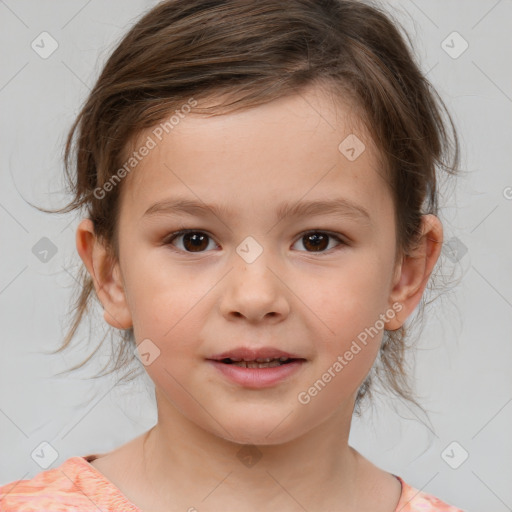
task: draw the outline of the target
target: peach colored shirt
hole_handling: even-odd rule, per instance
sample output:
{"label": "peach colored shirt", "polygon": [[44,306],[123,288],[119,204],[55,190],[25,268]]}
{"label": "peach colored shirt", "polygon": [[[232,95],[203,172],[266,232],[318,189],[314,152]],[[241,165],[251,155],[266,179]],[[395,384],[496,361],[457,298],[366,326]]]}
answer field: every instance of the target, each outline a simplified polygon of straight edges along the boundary
{"label": "peach colored shirt", "polygon": [[[89,462],[97,458],[97,453],[85,456],[77,456],[69,458],[56,468],[46,470],[41,472],[31,479],[25,480],[19,480],[0,486],[0,511],[5,512],[119,512],[142,512],[139,508],[129,501],[118,488],[93,466]],[[400,482],[403,489],[395,512],[463,512],[462,510],[447,504],[435,497],[420,491],[408,485],[399,477],[394,475]]]}

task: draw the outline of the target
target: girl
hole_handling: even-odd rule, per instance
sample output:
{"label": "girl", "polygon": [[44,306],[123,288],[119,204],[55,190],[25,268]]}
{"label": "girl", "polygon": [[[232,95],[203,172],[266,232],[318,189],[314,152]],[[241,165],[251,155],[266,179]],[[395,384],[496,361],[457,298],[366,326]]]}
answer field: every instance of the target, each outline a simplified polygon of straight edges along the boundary
{"label": "girl", "polygon": [[391,391],[413,401],[404,372],[405,322],[419,304],[442,248],[443,230],[437,214],[436,167],[454,174],[458,163],[457,135],[450,139],[440,111],[443,104],[420,71],[396,26],[382,10],[356,0],[216,0],[168,0],[157,5],[130,30],[110,57],[68,136],[65,160],[75,197],[62,212],[85,207],[87,214],[76,231],[76,247],[86,269],[74,324],[63,348],[70,342],[94,293],[103,306],[105,322],[122,332],[120,360],[134,349],[155,386],[159,421],[149,431],[111,452],[72,457],[58,467],[1,487],[2,510],[9,511],[287,511],[455,511],[460,510],[408,485],[403,479],[376,467],[348,444],[352,415],[370,395],[373,377],[381,374]]}

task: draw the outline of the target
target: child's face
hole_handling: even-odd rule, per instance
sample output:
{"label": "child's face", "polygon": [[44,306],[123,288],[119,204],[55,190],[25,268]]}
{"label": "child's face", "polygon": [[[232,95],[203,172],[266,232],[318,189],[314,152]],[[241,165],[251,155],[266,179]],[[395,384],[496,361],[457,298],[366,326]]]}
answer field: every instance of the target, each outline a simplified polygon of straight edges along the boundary
{"label": "child's face", "polygon": [[[355,395],[378,353],[384,327],[378,315],[391,315],[396,232],[392,199],[383,177],[373,145],[355,123],[318,88],[250,110],[213,118],[187,114],[161,142],[149,130],[140,136],[140,145],[150,136],[158,143],[124,181],[119,226],[120,267],[126,300],[126,316],[133,324],[137,344],[149,338],[144,347],[154,361],[145,368],[157,387],[159,421],[189,421],[221,437],[243,443],[271,444],[288,441],[327,421],[337,425],[351,416]],[[236,383],[208,359],[239,347],[251,348],[272,347],[304,359],[291,374],[265,386]],[[368,218],[353,210],[324,213],[320,210],[277,220],[276,214],[285,203],[294,208],[305,202],[348,200],[367,210]],[[157,203],[179,199],[222,208],[217,215],[197,209],[192,214],[164,212],[144,214]],[[343,153],[337,147],[353,132],[367,147],[354,161],[350,148]],[[181,236],[166,244],[172,233],[182,229],[197,230],[195,239]],[[346,246],[327,234],[339,236]],[[253,370],[237,368],[242,374]]]}

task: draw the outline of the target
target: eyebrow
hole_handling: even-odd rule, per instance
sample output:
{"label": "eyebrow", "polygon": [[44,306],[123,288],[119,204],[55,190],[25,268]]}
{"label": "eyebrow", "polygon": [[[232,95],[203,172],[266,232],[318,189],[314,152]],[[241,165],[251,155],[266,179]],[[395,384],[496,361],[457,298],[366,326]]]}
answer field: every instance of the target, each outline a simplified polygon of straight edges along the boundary
{"label": "eyebrow", "polygon": [[[369,225],[372,224],[371,217],[368,211],[362,206],[346,198],[336,198],[329,200],[325,200],[298,202],[294,203],[284,202],[279,205],[276,210],[276,220],[279,222],[285,218],[294,217],[301,217],[316,216],[324,214],[328,214],[337,215],[362,221]],[[222,205],[210,205],[197,201],[183,198],[161,200],[149,207],[142,217],[160,215],[185,214],[194,215],[200,217],[205,217],[212,214],[220,218],[223,217],[227,218],[235,216],[233,211]]]}

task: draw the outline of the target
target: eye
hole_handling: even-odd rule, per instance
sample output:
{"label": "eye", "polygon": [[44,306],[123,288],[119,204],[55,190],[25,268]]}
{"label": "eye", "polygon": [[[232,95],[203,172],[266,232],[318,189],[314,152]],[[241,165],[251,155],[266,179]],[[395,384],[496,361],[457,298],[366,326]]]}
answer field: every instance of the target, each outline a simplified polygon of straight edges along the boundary
{"label": "eye", "polygon": [[338,245],[347,245],[341,238],[336,235],[320,231],[309,231],[311,232],[303,233],[301,237],[297,242],[302,241],[305,247],[309,246],[310,250],[305,251],[308,252],[313,252],[322,253],[326,252],[325,250],[329,245],[329,238],[333,239],[337,241]]}
{"label": "eye", "polygon": [[178,248],[184,252],[203,252],[209,246],[208,242],[209,238],[213,242],[210,236],[204,232],[192,230],[182,230],[172,234],[169,238],[166,239],[165,244],[174,245],[173,242],[177,239],[182,238],[182,246]]}
{"label": "eye", "polygon": [[[178,231],[170,235],[164,242],[167,245],[177,246],[180,251],[191,253],[206,252],[211,242],[216,246],[212,238],[207,233],[197,230],[188,229]],[[341,245],[348,245],[339,236],[329,233],[321,231],[310,231],[303,234],[295,244],[302,241],[307,250],[301,252],[325,253],[327,249],[331,249],[329,239],[331,239],[337,242],[333,249]],[[181,245],[173,242],[181,240]]]}

